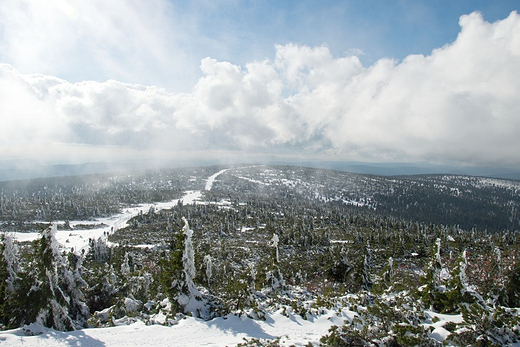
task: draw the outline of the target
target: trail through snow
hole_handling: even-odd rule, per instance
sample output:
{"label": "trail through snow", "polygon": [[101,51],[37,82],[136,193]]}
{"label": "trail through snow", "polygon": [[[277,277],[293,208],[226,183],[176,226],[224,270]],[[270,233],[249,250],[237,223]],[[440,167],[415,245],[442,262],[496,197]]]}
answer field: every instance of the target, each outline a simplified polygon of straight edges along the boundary
{"label": "trail through snow", "polygon": [[[201,201],[202,195],[202,191],[199,190],[195,191],[187,191],[183,197],[166,202],[140,204],[136,206],[126,208],[120,213],[109,217],[99,218],[93,221],[71,221],[70,224],[74,230],[58,230],[56,236],[57,240],[61,245],[69,250],[74,249],[75,253],[83,250],[88,251],[89,243],[90,238],[97,239],[117,230],[126,227],[129,220],[141,213],[147,213],[152,206],[157,210],[168,209],[177,205],[181,200],[183,204],[193,204],[194,202]],[[32,232],[22,233],[16,232],[12,234],[17,240],[21,242],[34,240],[40,237],[40,232]],[[206,181],[204,191],[210,191],[216,178],[223,173],[230,169],[224,169],[212,175]],[[89,229],[74,228],[78,225],[96,225],[97,227]],[[65,221],[55,221],[60,224]]]}
{"label": "trail through snow", "polygon": [[205,189],[206,191],[210,191],[212,188],[214,182],[218,176],[225,172],[229,170],[230,169],[225,169],[216,173],[208,178],[205,185]]}

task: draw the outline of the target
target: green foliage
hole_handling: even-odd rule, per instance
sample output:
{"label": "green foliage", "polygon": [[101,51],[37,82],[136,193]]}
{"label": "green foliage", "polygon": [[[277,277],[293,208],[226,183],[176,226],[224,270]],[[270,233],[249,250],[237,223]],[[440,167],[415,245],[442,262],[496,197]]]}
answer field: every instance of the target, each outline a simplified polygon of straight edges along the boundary
{"label": "green foliage", "polygon": [[514,267],[509,271],[504,274],[507,279],[506,283],[504,287],[500,292],[499,297],[499,302],[505,306],[510,307],[520,307],[520,263],[516,263]]}
{"label": "green foliage", "polygon": [[108,264],[92,264],[84,276],[88,286],[85,292],[86,296],[86,301],[91,313],[110,307],[115,304],[119,290],[117,277],[112,266]]}
{"label": "green foliage", "polygon": [[514,342],[517,342],[520,337],[520,318],[518,310],[498,307],[496,308],[484,307],[476,303],[461,305],[461,310],[464,320],[459,326],[463,328],[461,331],[455,331],[448,337],[448,341],[463,345],[476,342],[476,346],[499,346],[508,345]]}
{"label": "green foliage", "polygon": [[169,299],[172,305],[172,312],[181,312],[181,308],[177,301],[178,294],[188,291],[185,282],[184,283],[183,262],[184,238],[186,237],[180,232],[174,234],[172,239],[169,244],[168,252],[161,258],[159,263],[161,271],[158,275],[158,280]]}
{"label": "green foliage", "polygon": [[36,267],[37,271],[35,281],[36,287],[33,304],[36,310],[37,316],[32,318],[31,321],[38,320],[45,326],[54,328],[58,330],[73,330],[74,326],[71,319],[67,316],[70,300],[63,289],[63,275],[66,270],[62,255],[58,254],[57,243],[54,234],[55,232],[52,226],[43,231],[41,237],[34,242]]}
{"label": "green foliage", "polygon": [[246,279],[243,275],[241,276],[239,275],[227,281],[222,289],[221,293],[221,297],[224,302],[224,306],[231,312],[236,310],[237,311],[242,311],[246,309],[251,307],[254,301],[253,293]]}
{"label": "green foliage", "polygon": [[436,342],[429,337],[430,333],[429,329],[422,326],[413,325],[404,323],[393,325],[393,332],[395,335],[394,342],[399,346],[436,346]]}
{"label": "green foliage", "polygon": [[337,326],[332,326],[329,330],[329,334],[322,336],[320,339],[321,346],[341,347],[352,346],[367,346],[367,341],[361,338],[358,332],[348,330],[350,329],[346,325],[340,328]]}
{"label": "green foliage", "polygon": [[434,341],[429,337],[430,330],[420,325],[427,320],[422,308],[406,293],[401,293],[396,295],[377,297],[361,296],[356,300],[361,303],[367,302],[366,306],[359,306],[353,307],[358,314],[350,321],[346,321],[342,328],[334,327],[320,340],[323,345],[343,346],[356,345],[364,346],[372,344],[381,345],[412,346],[419,345],[424,346],[435,345]]}

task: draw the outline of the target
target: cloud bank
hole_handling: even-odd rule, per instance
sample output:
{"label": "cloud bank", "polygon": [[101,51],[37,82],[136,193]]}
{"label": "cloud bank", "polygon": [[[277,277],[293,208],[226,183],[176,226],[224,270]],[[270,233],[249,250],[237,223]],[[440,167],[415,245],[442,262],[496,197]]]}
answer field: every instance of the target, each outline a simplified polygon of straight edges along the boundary
{"label": "cloud bank", "polygon": [[193,83],[198,64],[192,61],[190,54],[192,47],[186,42],[186,38],[194,39],[198,37],[197,28],[191,28],[189,23],[193,19],[176,10],[171,2],[164,0],[134,1],[120,0],[91,0],[87,1],[69,0],[50,0],[45,2],[26,0],[3,0],[0,4],[0,61],[10,63],[20,71],[27,73],[35,72],[56,75],[73,81],[114,79],[128,82],[139,81],[144,84],[154,84],[168,80],[174,80],[178,83]]}
{"label": "cloud bank", "polygon": [[38,158],[51,161],[88,161],[140,156],[192,156],[208,153],[254,153],[302,156],[309,155],[325,159],[452,163],[520,167],[520,25],[520,15],[513,11],[506,19],[492,23],[486,22],[478,12],[462,16],[459,22],[461,29],[456,41],[434,50],[430,55],[410,55],[403,60],[381,59],[371,66],[364,67],[357,56],[334,57],[326,46],[311,47],[293,44],[275,46],[275,57],[239,66],[207,57],[200,62],[203,75],[189,93],[171,93],[156,87],[131,84],[115,81],[73,83],[47,75],[22,74],[7,64],[0,65],[0,112],[2,119],[0,130],[0,152],[3,159]]}

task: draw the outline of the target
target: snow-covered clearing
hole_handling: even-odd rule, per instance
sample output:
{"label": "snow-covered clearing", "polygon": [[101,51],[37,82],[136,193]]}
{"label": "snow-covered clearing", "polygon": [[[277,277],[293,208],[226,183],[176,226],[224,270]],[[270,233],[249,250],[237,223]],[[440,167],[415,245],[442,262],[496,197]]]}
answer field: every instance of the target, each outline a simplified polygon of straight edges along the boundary
{"label": "snow-covered clearing", "polygon": [[223,173],[229,170],[230,169],[224,169],[220,171],[209,177],[206,182],[205,189],[207,191],[211,190],[214,182],[217,177]]}
{"label": "snow-covered clearing", "polygon": [[[108,217],[96,219],[92,221],[71,221],[70,225],[75,229],[71,230],[58,230],[56,234],[56,238],[61,245],[69,250],[74,249],[75,252],[88,251],[89,243],[90,238],[95,239],[103,237],[107,234],[127,226],[127,222],[132,218],[142,213],[147,213],[152,206],[156,210],[170,209],[176,205],[181,201],[184,204],[192,204],[202,200],[202,191],[198,190],[196,191],[187,191],[183,197],[171,201],[155,203],[146,203],[131,207],[125,208],[121,213]],[[40,232],[36,232],[17,233],[13,233],[13,237],[20,242],[32,241],[40,237]],[[206,191],[211,190],[214,182],[217,177],[229,169],[224,169],[214,174],[207,179],[205,186]],[[95,225],[95,227],[84,229],[75,227],[79,225]],[[64,221],[55,221],[61,225]]]}
{"label": "snow-covered clearing", "polygon": [[247,177],[241,176],[236,176],[237,178],[245,180],[250,182],[253,183],[261,185],[269,185],[271,184],[260,181],[252,179]]}

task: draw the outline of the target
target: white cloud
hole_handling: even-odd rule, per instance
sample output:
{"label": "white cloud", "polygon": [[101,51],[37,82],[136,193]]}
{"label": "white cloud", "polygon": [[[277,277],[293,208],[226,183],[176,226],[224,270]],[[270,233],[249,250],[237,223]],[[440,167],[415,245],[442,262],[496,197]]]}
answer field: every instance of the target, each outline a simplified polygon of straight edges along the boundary
{"label": "white cloud", "polygon": [[86,151],[77,148],[98,148],[97,155],[105,148],[105,155],[158,153],[167,154],[195,151],[238,151],[264,153],[288,153],[360,160],[427,161],[484,165],[520,166],[520,104],[520,16],[514,11],[507,19],[493,23],[485,22],[477,12],[460,18],[461,32],[455,42],[437,49],[427,56],[412,55],[400,62],[384,58],[365,68],[356,56],[334,57],[326,46],[310,47],[291,44],[276,47],[275,59],[251,62],[243,67],[209,58],[202,59],[200,66],[203,75],[188,94],[170,93],[158,88],[114,81],[72,83],[50,76],[21,74],[8,65],[0,65],[0,109],[3,125],[0,131],[0,146],[4,153],[21,153],[15,149],[51,143],[74,156],[86,156]]}
{"label": "white cloud", "polygon": [[116,0],[109,1],[99,0],[52,0],[43,2],[26,0],[5,0],[0,3],[0,58],[25,73],[36,72],[61,76],[75,81],[87,79],[102,80],[109,78],[125,81],[139,81],[139,83],[168,85],[181,88],[188,80],[191,84],[198,75],[196,63],[190,62],[182,43],[185,34],[194,38],[196,33],[187,33],[189,25],[185,25],[187,20],[179,15],[167,0],[136,1]]}

